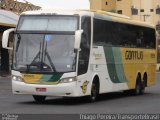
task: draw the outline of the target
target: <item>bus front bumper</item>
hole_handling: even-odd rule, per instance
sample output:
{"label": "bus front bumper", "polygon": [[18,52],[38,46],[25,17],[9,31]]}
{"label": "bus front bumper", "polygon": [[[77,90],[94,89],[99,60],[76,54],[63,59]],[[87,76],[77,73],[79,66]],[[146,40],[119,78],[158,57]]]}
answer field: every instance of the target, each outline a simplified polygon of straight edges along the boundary
{"label": "bus front bumper", "polygon": [[23,82],[15,81],[12,80],[12,90],[13,94],[24,94],[35,95],[52,96],[62,96],[71,97],[75,97],[79,96],[76,88],[76,82],[64,83],[62,83],[54,85],[49,85],[33,84],[28,84]]}

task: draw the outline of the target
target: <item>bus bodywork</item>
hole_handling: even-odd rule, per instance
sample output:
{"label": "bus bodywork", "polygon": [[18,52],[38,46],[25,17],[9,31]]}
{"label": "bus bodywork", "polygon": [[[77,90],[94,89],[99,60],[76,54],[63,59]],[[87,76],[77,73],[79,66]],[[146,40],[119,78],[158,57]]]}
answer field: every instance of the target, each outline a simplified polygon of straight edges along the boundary
{"label": "bus bodywork", "polygon": [[[100,11],[95,12],[85,11],[38,11],[36,12],[27,12],[22,14],[20,18],[19,23],[15,32],[14,46],[13,50],[12,81],[12,89],[14,94],[29,94],[39,98],[43,96],[65,96],[70,97],[89,96],[93,102],[98,94],[123,90],[133,90],[136,94],[140,94],[144,92],[144,87],[155,85],[156,69],[156,59],[157,59],[155,31],[153,27],[144,23],[133,21],[127,17]],[[79,37],[80,47],[75,48],[76,38]],[[76,35],[76,31],[79,31],[79,35]],[[140,39],[142,35],[144,39]]]}

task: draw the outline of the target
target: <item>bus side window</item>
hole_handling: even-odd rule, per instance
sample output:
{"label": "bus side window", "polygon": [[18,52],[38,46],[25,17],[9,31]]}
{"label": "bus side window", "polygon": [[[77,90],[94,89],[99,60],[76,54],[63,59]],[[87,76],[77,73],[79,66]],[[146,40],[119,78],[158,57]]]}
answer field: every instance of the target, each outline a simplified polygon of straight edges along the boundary
{"label": "bus side window", "polygon": [[136,43],[137,41],[137,47],[142,47],[142,46],[144,43],[144,36],[143,31],[139,31],[137,34]]}
{"label": "bus side window", "polygon": [[87,16],[83,16],[85,17],[82,17],[82,26],[83,32],[80,46],[81,50],[79,53],[78,69],[78,75],[85,74],[87,72],[88,68],[89,61],[90,51],[90,46],[91,30],[91,18]]}

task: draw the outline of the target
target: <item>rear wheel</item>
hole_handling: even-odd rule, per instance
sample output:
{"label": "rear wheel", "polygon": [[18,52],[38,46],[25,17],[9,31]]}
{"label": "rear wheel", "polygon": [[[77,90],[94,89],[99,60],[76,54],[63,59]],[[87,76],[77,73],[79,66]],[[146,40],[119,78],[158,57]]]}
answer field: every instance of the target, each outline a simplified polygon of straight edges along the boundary
{"label": "rear wheel", "polygon": [[134,95],[139,95],[141,92],[141,87],[140,82],[137,82],[134,90]]}
{"label": "rear wheel", "polygon": [[38,103],[43,103],[45,100],[46,96],[43,96],[33,95],[34,100]]}
{"label": "rear wheel", "polygon": [[134,95],[139,95],[144,94],[145,90],[145,82],[141,80],[141,79],[140,75],[137,79],[136,85],[134,91]]}

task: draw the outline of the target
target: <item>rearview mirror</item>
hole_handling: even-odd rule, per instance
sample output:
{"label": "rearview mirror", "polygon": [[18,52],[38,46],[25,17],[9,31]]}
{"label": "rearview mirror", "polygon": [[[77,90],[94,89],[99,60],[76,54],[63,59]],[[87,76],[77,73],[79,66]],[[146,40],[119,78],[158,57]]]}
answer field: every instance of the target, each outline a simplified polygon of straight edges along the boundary
{"label": "rearview mirror", "polygon": [[9,47],[8,44],[9,40],[13,39],[13,36],[15,29],[13,28],[6,30],[3,32],[2,41],[2,47],[6,49],[12,50],[13,48],[14,47]]}
{"label": "rearview mirror", "polygon": [[81,38],[83,31],[84,30],[77,30],[75,33],[75,41],[74,48],[78,50],[80,49]]}

